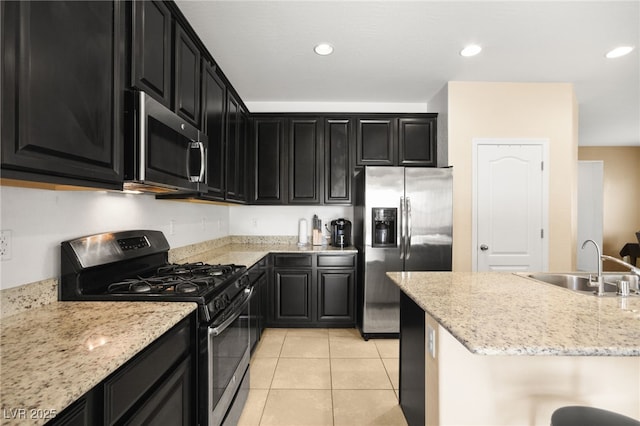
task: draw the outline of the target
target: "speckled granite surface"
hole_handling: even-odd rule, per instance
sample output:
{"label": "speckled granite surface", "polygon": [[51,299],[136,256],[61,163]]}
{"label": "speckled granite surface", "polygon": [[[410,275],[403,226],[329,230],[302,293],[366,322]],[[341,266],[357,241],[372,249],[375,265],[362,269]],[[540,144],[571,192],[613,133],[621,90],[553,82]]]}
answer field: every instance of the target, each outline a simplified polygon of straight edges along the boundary
{"label": "speckled granite surface", "polygon": [[[194,303],[124,302],[55,302],[44,306],[2,319],[1,327],[0,358],[0,401],[3,417],[1,421],[2,425],[21,424],[44,424],[48,419],[42,418],[48,409],[60,412],[197,308]],[[10,413],[19,413],[20,408],[25,410],[25,418],[17,414],[13,420]]]}
{"label": "speckled granite surface", "polygon": [[57,301],[58,297],[58,279],[49,279],[29,284],[11,288],[0,291],[0,318],[14,315],[23,311],[43,306]]}
{"label": "speckled granite surface", "polygon": [[245,265],[249,267],[260,260],[261,258],[270,253],[323,253],[327,254],[354,253],[358,252],[354,247],[340,248],[329,246],[299,246],[295,243],[289,244],[276,244],[267,242],[262,244],[250,243],[234,243],[211,249],[206,251],[194,252],[188,256],[183,258],[174,257],[173,261],[178,263],[185,262],[192,262],[201,261],[207,263],[232,263],[240,265]]}
{"label": "speckled granite surface", "polygon": [[392,272],[387,274],[401,289],[473,353],[489,355],[572,355],[605,356],[640,356],[640,297],[598,297],[576,293],[510,273],[414,272]]}

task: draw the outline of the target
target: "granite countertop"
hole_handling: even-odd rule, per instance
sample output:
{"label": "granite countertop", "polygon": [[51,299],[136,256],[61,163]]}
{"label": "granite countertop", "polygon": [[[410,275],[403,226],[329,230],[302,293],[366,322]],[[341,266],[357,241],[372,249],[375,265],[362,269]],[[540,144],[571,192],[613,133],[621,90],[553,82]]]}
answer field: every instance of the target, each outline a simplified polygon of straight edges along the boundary
{"label": "granite countertop", "polygon": [[[0,403],[3,411],[2,424],[23,424],[26,419],[32,424],[44,424],[49,419],[28,417],[31,409],[40,414],[52,409],[59,413],[197,308],[195,303],[165,302],[57,302],[57,282],[44,281],[6,292],[2,301],[15,305],[15,309],[6,309],[1,322],[0,361]],[[197,261],[214,264],[236,264],[250,267],[270,253],[357,253],[357,249],[291,244],[275,244],[267,239],[264,243],[231,243],[204,250],[201,244],[178,249],[169,261],[177,263]],[[21,409],[27,410],[22,418]]]}
{"label": "granite countertop", "polygon": [[257,262],[270,253],[296,253],[319,254],[340,254],[344,253],[357,254],[358,250],[354,247],[341,248],[330,246],[310,246],[312,245],[299,246],[296,244],[277,244],[233,243],[189,256],[187,261],[200,261],[213,264],[233,264],[244,265],[250,267]]}
{"label": "granite countertop", "polygon": [[412,299],[473,353],[487,355],[565,355],[610,356],[640,356],[640,297],[598,297],[577,293],[510,273],[488,272],[484,273],[458,272],[389,272],[388,276]]}
{"label": "granite countertop", "polygon": [[46,414],[57,414],[99,383],[160,336],[197,308],[195,303],[161,302],[55,302],[41,307],[3,318],[1,324],[0,359],[0,401],[3,414],[2,424],[43,424],[52,417]]}

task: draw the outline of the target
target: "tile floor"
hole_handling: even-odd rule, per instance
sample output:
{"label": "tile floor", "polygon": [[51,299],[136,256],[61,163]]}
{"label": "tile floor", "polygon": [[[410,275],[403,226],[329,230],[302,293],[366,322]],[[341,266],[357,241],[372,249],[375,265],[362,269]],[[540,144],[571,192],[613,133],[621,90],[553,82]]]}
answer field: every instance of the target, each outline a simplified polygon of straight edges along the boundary
{"label": "tile floor", "polygon": [[399,353],[398,340],[374,339],[365,342],[355,329],[266,329],[251,361],[250,392],[239,425],[290,426],[333,425],[337,426],[378,425],[396,426],[407,424],[398,402],[398,363]]}

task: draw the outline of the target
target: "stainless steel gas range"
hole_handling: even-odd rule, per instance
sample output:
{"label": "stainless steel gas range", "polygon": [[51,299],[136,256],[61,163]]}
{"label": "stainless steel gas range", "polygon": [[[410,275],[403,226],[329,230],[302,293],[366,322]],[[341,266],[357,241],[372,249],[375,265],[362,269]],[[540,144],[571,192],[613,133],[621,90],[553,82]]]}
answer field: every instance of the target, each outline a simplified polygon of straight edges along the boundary
{"label": "stainless steel gas range", "polygon": [[168,262],[169,243],[161,232],[149,230],[135,230],[86,236],[61,243],[61,279],[59,289],[59,299],[65,301],[169,301],[192,302],[198,304],[198,359],[196,371],[198,387],[198,424],[205,425],[236,424],[246,400],[249,387],[249,304],[252,293],[246,267],[237,265],[210,265],[201,263],[173,264]]}

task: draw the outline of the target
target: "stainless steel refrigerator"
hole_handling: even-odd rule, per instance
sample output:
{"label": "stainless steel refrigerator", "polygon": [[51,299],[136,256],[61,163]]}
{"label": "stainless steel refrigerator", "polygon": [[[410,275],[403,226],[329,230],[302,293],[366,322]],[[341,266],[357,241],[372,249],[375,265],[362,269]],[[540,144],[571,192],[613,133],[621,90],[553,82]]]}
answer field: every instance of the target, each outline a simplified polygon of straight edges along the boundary
{"label": "stainless steel refrigerator", "polygon": [[399,290],[386,276],[386,271],[451,271],[452,255],[452,168],[395,167],[377,166],[366,166],[356,178],[357,191],[354,218],[354,241],[360,252],[358,304],[358,325],[364,338],[395,336],[399,331]]}

